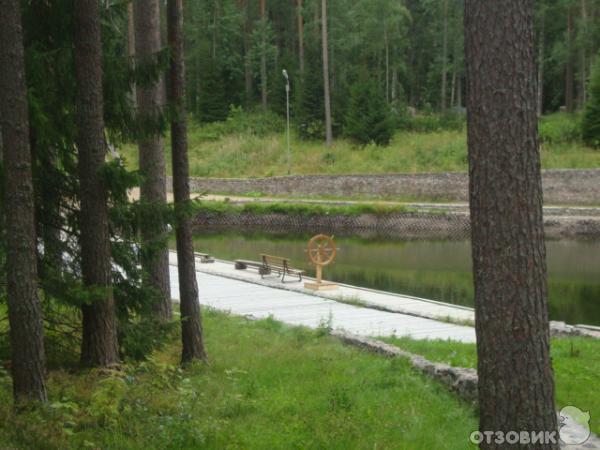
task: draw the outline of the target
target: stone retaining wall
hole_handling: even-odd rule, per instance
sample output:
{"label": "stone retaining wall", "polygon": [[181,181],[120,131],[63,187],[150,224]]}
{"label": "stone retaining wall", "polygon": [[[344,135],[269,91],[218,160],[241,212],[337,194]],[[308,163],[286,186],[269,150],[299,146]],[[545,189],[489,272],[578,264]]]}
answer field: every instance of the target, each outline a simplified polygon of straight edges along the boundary
{"label": "stone retaining wall", "polygon": [[461,398],[466,401],[473,402],[477,400],[478,392],[477,388],[478,384],[478,377],[475,369],[467,368],[453,367],[447,364],[432,362],[419,355],[404,351],[397,347],[378,340],[356,335],[340,330],[333,330],[332,334],[348,344],[364,348],[370,351],[390,357],[402,357],[408,359],[413,367],[417,370],[422,372],[429,377],[442,383]]}
{"label": "stone retaining wall", "polygon": [[[201,211],[194,217],[194,225],[202,229],[249,230],[268,232],[320,232],[341,235],[358,235],[364,237],[433,238],[464,239],[470,237],[470,220],[468,213],[437,213],[415,212],[394,213],[378,215],[372,214],[346,215],[317,215],[311,216],[278,213],[260,214],[247,212],[241,213],[218,213]],[[600,216],[595,216],[579,218],[570,216],[553,216],[544,218],[545,236],[554,238],[571,237],[600,237]]]}
{"label": "stone retaining wall", "polygon": [[[357,175],[299,175],[280,177],[247,179],[225,178],[191,178],[190,185],[192,191],[218,194],[242,195],[254,192],[275,196],[316,196],[351,197],[357,196],[376,198],[394,197],[427,200],[468,201],[468,175],[464,173],[439,173],[437,174],[379,174]],[[555,204],[600,205],[600,169],[582,169],[543,170],[543,183],[545,204]]]}

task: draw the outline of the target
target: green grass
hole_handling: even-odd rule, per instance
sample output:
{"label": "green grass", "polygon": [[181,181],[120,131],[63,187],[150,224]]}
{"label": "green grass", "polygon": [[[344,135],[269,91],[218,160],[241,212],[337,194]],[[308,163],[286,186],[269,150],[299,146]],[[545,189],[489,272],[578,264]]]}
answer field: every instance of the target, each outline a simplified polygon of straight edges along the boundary
{"label": "green grass", "polygon": [[[597,394],[600,390],[600,341],[592,339],[572,337],[574,338],[553,338],[551,344],[551,353],[555,375],[556,399],[559,408],[569,405],[576,406],[585,411],[590,411],[590,424],[593,431],[600,434],[600,398]],[[463,344],[454,342],[440,341],[413,340],[408,338],[383,338],[381,339],[400,347],[405,350],[422,355],[429,360],[443,362],[458,367],[469,367],[476,368],[477,360],[476,348],[475,344]]]}
{"label": "green grass", "polygon": [[[467,171],[466,130],[439,130],[427,132],[418,132],[402,130],[396,132],[389,147],[384,148],[371,145],[360,147],[345,139],[337,139],[331,148],[327,148],[324,143],[299,140],[296,136],[292,136],[292,174],[393,173],[450,172]],[[191,122],[189,132],[190,172],[193,177],[258,177],[287,175],[287,161],[283,123],[269,115],[238,115],[228,122],[203,126]],[[543,141],[541,147],[542,164],[544,168],[600,168],[600,151],[594,150],[581,144],[577,132],[577,118],[562,114],[556,114],[542,118],[540,130]],[[120,150],[132,168],[137,167],[137,149],[130,145]],[[167,160],[170,167],[170,152],[167,139]],[[282,132],[276,132],[279,126]]]}
{"label": "green grass", "polygon": [[382,215],[394,213],[410,212],[411,208],[406,207],[402,205],[368,204],[334,205],[303,203],[275,202],[256,202],[240,204],[234,204],[227,201],[199,201],[194,204],[198,212],[213,213],[226,213],[241,214],[246,213],[259,214],[280,214],[304,216],[341,215],[356,215],[365,214]]}
{"label": "green grass", "polygon": [[10,381],[6,374],[0,377],[0,448],[35,448],[194,449],[198,448],[235,449],[319,448],[326,449],[368,448],[467,449],[469,433],[478,427],[474,408],[458,400],[442,386],[413,371],[405,360],[386,358],[343,345],[336,339],[308,329],[287,327],[273,320],[251,321],[206,310],[205,327],[211,366],[193,366],[182,370],[177,367],[180,347],[176,338],[148,362],[127,364],[122,371],[106,375],[95,371],[73,372],[53,371],[50,375],[50,407],[16,416],[12,413]]}

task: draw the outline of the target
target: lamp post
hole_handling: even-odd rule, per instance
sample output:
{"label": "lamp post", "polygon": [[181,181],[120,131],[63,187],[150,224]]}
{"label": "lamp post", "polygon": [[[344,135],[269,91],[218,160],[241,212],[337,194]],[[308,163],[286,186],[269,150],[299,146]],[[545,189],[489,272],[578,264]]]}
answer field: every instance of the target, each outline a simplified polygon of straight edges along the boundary
{"label": "lamp post", "polygon": [[288,175],[292,174],[291,173],[291,162],[290,139],[290,109],[289,100],[290,88],[289,77],[287,71],[283,69],[282,73],[286,81],[286,87],[285,85],[286,93],[286,106],[287,128],[286,134],[287,152],[287,157]]}

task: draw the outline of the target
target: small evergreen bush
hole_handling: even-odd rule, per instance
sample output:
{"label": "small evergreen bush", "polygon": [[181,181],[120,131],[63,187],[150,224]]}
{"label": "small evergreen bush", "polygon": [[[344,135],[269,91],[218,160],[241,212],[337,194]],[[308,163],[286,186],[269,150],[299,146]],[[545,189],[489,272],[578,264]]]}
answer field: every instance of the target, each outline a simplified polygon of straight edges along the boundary
{"label": "small evergreen bush", "polygon": [[227,119],[229,111],[229,105],[225,93],[225,86],[223,80],[223,72],[213,65],[215,64],[208,63],[206,72],[201,78],[201,87],[198,102],[198,116],[201,122],[209,123],[221,121]]}
{"label": "small evergreen bush", "polygon": [[544,116],[539,120],[539,136],[541,142],[551,144],[568,143],[580,141],[581,137],[581,129],[579,120],[577,116],[573,114],[563,113],[555,113],[550,115]]}
{"label": "small evergreen bush", "polygon": [[323,89],[323,82],[321,72],[317,70],[310,70],[305,73],[305,78],[301,83],[296,102],[296,122],[299,135],[301,139],[310,140],[317,140],[324,139],[325,135],[325,119]]}
{"label": "small evergreen bush", "polygon": [[590,97],[586,104],[581,127],[583,140],[588,145],[595,148],[600,148],[600,53],[596,58],[596,62],[591,76],[589,88]]}
{"label": "small evergreen bush", "polygon": [[389,106],[387,104],[385,99],[376,82],[370,80],[368,81],[359,81],[352,86],[350,92],[350,99],[346,117],[345,134],[351,138],[362,144],[367,144],[373,142],[380,146],[384,146],[388,145],[392,137],[394,129],[394,123]]}
{"label": "small evergreen bush", "polygon": [[408,116],[402,124],[405,130],[421,133],[426,133],[447,130],[455,130],[460,131],[466,126],[466,115],[459,113],[450,113],[438,114],[420,114],[413,117]]}

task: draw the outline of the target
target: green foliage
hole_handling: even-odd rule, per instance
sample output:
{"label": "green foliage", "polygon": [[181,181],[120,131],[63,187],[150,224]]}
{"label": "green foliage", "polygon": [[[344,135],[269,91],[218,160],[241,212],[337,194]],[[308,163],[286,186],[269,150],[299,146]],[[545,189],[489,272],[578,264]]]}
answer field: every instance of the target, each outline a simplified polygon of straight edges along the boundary
{"label": "green foliage", "polygon": [[300,85],[296,92],[296,110],[295,121],[299,137],[308,140],[322,140],[325,136],[324,114],[323,83],[322,71],[312,66],[308,68]]}
{"label": "green foliage", "polygon": [[[50,364],[77,364],[80,339],[80,306],[103,297],[98,289],[84,287],[81,278],[79,238],[79,188],[75,117],[76,89],[73,71],[72,18],[72,1],[59,0],[54,2],[24,4],[23,17],[25,28],[25,52],[30,120],[30,129],[37,228],[41,242],[39,256],[40,295],[44,310],[46,351]],[[155,330],[144,318],[157,296],[143,285],[138,249],[139,229],[149,223],[156,223],[157,214],[145,215],[142,205],[129,202],[128,190],[140,183],[138,173],[128,171],[121,160],[113,159],[102,167],[102,177],[108,192],[113,270],[113,291],[118,306],[119,330],[123,356],[141,358],[158,345],[164,330]],[[140,61],[133,70],[124,43],[126,39],[126,3],[113,3],[102,9],[104,116],[108,144],[117,144],[149,135],[162,134],[168,114],[158,113],[145,123],[136,119],[130,100],[131,89],[134,81],[141,85],[155,82],[165,69],[168,53],[164,50],[147,61]],[[5,236],[0,221],[0,276],[4,279],[5,267],[3,259]],[[5,339],[0,346],[3,354],[9,350]],[[0,304],[4,296],[4,283],[0,283]],[[170,209],[163,214],[167,221],[173,219]]]}
{"label": "green foliage", "polygon": [[[361,148],[348,139],[335,139],[332,146],[327,148],[323,142],[302,140],[295,132],[291,134],[292,174],[302,174],[403,173],[463,171],[467,170],[466,128],[464,118],[459,116],[456,120],[458,130],[442,130],[426,132],[418,132],[405,129],[410,119],[401,122],[402,128],[396,131],[387,150],[372,144]],[[204,125],[190,124],[189,130],[190,174],[195,177],[258,177],[287,175],[287,166],[285,132],[285,121],[275,113],[247,112],[235,107],[227,121]],[[544,142],[542,149],[542,167],[546,169],[565,168],[594,168],[600,166],[600,153],[578,141],[556,143]],[[137,161],[137,149],[131,145],[120,149],[129,167],[135,168]],[[435,128],[439,128],[439,119],[435,119]]]}
{"label": "green foliage", "polygon": [[[460,402],[444,387],[415,372],[403,358],[385,358],[343,345],[338,339],[300,327],[288,327],[272,319],[252,321],[208,310],[204,314],[207,343],[210,353],[219,356],[208,366],[200,365],[179,369],[179,342],[173,335],[165,347],[146,361],[126,363],[121,371],[51,371],[48,407],[15,414],[12,407],[10,378],[0,364],[0,447],[15,448],[229,448],[285,448],[294,445],[303,448],[371,447],[376,444],[378,448],[430,448],[463,449],[466,436],[477,427],[476,413],[471,406]],[[600,426],[598,397],[590,394],[596,385],[600,366],[598,341],[584,338],[552,339],[551,348],[556,379],[557,407],[572,404],[591,412],[592,430],[598,433]],[[476,345],[444,341],[426,341],[403,338],[387,340],[403,349],[423,355],[429,359],[463,367],[476,367]],[[398,421],[398,405],[408,412]]]}
{"label": "green foliage", "polygon": [[582,121],[582,136],[585,143],[590,146],[596,148],[600,148],[600,53],[596,57],[596,62],[592,72],[589,84],[590,97],[586,105]]}
{"label": "green foliage", "polygon": [[411,131],[421,133],[429,133],[447,130],[455,130],[459,131],[466,128],[466,115],[458,113],[451,113],[437,114],[431,113],[429,114],[420,114],[413,116],[408,116],[401,124],[402,128]]}
{"label": "green foliage", "polygon": [[369,80],[364,80],[354,84],[351,89],[350,100],[346,117],[345,134],[361,144],[367,144],[371,142],[381,146],[385,146],[389,144],[393,133],[393,122],[390,109],[376,82]]}
{"label": "green foliage", "polygon": [[231,107],[226,121],[210,124],[191,129],[194,133],[193,138],[202,141],[212,141],[230,135],[237,135],[246,137],[251,136],[257,136],[262,137],[274,133],[281,133],[285,128],[285,122],[278,116],[271,112],[258,112],[247,113],[240,107]]}
{"label": "green foliage", "polygon": [[579,117],[575,114],[561,113],[555,113],[550,115],[542,116],[539,122],[539,137],[541,142],[545,144],[560,144],[578,142],[581,140],[581,130]]}
{"label": "green foliage", "polygon": [[235,204],[225,201],[200,201],[196,203],[196,212],[207,214],[222,214],[226,213],[231,214],[281,214],[303,216],[340,215],[359,215],[364,214],[383,215],[395,213],[400,213],[410,211],[406,207],[399,205],[369,204],[363,203],[339,206],[307,203],[293,203],[285,202],[281,203],[271,202],[252,202],[240,204]]}
{"label": "green foliage", "polygon": [[127,321],[121,320],[119,324],[119,340],[121,357],[127,360],[144,360],[154,351],[163,347],[169,338],[174,338],[177,327],[176,322],[164,322],[156,319],[150,316],[138,316],[127,319]]}
{"label": "green foliage", "polygon": [[[588,395],[595,389],[600,375],[600,353],[598,348],[600,344],[598,340],[587,338],[572,337],[568,338],[554,338],[551,342],[551,354],[555,377],[557,410],[567,405],[577,405],[580,409],[591,412],[592,420],[590,424],[594,432],[600,432],[600,398]],[[455,342],[438,340],[413,340],[409,338],[382,338],[382,339],[410,352],[422,355],[429,360],[446,363],[452,366],[477,368],[477,354],[475,344],[464,344]]]}
{"label": "green foliage", "polygon": [[[406,361],[390,359],[345,346],[338,340],[304,328],[286,326],[274,320],[252,321],[207,310],[204,316],[208,349],[212,355],[219,355],[208,365],[193,365],[184,369],[179,368],[180,345],[177,338],[170,339],[167,347],[156,353],[147,361],[126,363],[120,371],[52,371],[49,382],[50,406],[18,415],[12,411],[10,378],[0,371],[0,448],[119,448],[211,449],[342,448],[463,448],[465,436],[478,425],[472,406],[459,402],[442,386],[413,371]],[[398,405],[411,412],[398,421]],[[431,434],[430,429],[442,430]]]}
{"label": "green foliage", "polygon": [[224,73],[219,68],[215,60],[210,60],[207,64],[204,72],[200,79],[200,92],[198,98],[198,104],[197,113],[198,119],[202,122],[208,123],[222,121],[227,118],[229,110],[229,105],[225,93],[225,86],[223,81]]}

